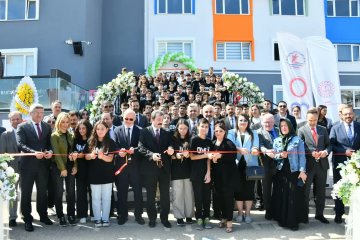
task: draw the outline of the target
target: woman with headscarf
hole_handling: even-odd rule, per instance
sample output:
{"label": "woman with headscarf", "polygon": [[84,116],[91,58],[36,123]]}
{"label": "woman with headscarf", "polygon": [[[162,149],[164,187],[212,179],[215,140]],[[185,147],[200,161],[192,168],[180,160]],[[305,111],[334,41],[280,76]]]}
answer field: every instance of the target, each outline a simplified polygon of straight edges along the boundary
{"label": "woman with headscarf", "polygon": [[273,218],[277,221],[280,226],[289,228],[295,231],[299,229],[299,223],[308,223],[305,208],[304,183],[307,177],[305,172],[306,166],[305,152],[304,143],[296,134],[291,123],[288,119],[281,119],[279,124],[280,132],[280,136],[274,140],[275,160],[277,168],[277,172],[274,178],[274,182],[271,206],[271,211]]}

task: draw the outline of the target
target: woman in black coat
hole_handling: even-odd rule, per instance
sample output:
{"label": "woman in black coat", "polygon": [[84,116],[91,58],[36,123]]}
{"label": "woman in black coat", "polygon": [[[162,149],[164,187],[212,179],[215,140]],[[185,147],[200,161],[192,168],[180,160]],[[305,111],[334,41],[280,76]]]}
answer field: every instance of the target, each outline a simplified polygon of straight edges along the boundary
{"label": "woman in black coat", "polygon": [[219,202],[220,208],[221,222],[219,223],[219,227],[222,228],[226,226],[226,232],[228,233],[232,232],[233,207],[234,205],[234,194],[235,190],[238,171],[236,165],[236,153],[237,149],[233,142],[225,137],[227,133],[226,130],[226,126],[224,121],[221,120],[215,123],[215,133],[216,139],[214,142],[214,151],[233,151],[230,153],[215,153],[214,156],[212,165],[213,171],[213,178],[218,204]]}

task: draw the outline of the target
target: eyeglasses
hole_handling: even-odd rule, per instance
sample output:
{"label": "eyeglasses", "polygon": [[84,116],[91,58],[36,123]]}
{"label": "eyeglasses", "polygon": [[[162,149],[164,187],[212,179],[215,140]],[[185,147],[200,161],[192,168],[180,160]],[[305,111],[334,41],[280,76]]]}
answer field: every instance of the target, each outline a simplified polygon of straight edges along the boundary
{"label": "eyeglasses", "polygon": [[248,122],[248,120],[244,119],[241,119],[237,121],[241,122]]}
{"label": "eyeglasses", "polygon": [[49,121],[46,123],[51,124],[55,124],[55,121]]}
{"label": "eyeglasses", "polygon": [[131,118],[123,118],[127,121],[133,121],[135,119]]}
{"label": "eyeglasses", "polygon": [[280,105],[277,107],[282,108],[286,108],[288,106],[284,105]]}

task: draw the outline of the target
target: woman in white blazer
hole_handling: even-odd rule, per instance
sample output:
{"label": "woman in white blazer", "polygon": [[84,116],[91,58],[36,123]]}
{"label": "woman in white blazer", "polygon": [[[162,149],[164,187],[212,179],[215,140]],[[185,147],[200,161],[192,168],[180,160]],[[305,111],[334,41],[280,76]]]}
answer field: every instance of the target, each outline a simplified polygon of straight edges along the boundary
{"label": "woman in white blazer", "polygon": [[[259,142],[259,138],[257,132],[250,129],[250,124],[248,115],[241,114],[238,116],[236,129],[229,130],[227,137],[234,143],[237,148],[238,152],[237,156],[238,168],[240,177],[239,182],[239,187],[240,191],[235,194],[235,198],[238,210],[238,215],[236,219],[239,222],[244,221],[249,224],[252,220],[250,216],[250,212],[254,197],[254,193],[255,181],[247,181],[245,172],[246,166],[258,166]],[[245,215],[244,212],[244,202],[245,204]]]}

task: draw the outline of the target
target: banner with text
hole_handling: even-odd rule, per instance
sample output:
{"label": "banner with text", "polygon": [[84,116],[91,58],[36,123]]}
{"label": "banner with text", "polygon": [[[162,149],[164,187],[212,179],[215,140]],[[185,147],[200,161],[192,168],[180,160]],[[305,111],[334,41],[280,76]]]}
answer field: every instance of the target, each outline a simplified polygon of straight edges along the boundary
{"label": "banner with text", "polygon": [[313,92],[315,100],[317,106],[322,105],[328,106],[327,117],[332,119],[334,122],[339,120],[338,107],[337,107],[341,102],[341,98],[340,87],[337,58],[337,54],[335,49],[332,43],[328,39],[318,36],[310,37],[304,39],[306,45],[308,50],[309,59],[310,67],[310,73],[312,85]]}
{"label": "banner with text", "polygon": [[279,49],[281,70],[281,74],[283,89],[283,100],[287,102],[289,111],[295,106],[300,106],[303,120],[305,120],[306,113],[308,108],[313,107],[313,101],[310,77],[309,64],[306,46],[303,40],[292,34],[286,33],[278,33],[277,36]]}

